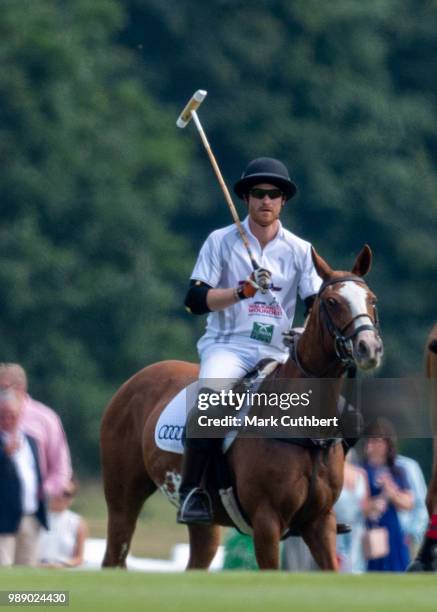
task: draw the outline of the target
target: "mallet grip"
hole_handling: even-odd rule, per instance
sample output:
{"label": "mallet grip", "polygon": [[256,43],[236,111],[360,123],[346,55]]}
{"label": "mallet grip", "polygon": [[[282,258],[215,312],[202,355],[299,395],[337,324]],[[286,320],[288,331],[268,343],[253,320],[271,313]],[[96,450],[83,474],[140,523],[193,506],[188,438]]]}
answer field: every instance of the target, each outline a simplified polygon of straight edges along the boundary
{"label": "mallet grip", "polygon": [[191,116],[192,111],[196,111],[207,95],[207,91],[203,90],[197,90],[189,101],[185,107],[177,120],[176,125],[180,128],[184,128],[188,123],[191,119],[192,115]]}

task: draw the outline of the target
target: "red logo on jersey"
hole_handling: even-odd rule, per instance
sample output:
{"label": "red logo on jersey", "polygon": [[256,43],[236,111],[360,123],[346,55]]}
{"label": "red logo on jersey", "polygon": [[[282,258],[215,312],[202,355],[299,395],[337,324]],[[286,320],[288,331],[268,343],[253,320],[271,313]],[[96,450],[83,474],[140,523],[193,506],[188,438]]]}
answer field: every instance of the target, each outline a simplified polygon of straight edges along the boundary
{"label": "red logo on jersey", "polygon": [[278,303],[267,304],[262,302],[255,302],[248,305],[248,313],[250,317],[255,315],[260,316],[264,316],[276,318],[281,318],[282,314],[282,310]]}

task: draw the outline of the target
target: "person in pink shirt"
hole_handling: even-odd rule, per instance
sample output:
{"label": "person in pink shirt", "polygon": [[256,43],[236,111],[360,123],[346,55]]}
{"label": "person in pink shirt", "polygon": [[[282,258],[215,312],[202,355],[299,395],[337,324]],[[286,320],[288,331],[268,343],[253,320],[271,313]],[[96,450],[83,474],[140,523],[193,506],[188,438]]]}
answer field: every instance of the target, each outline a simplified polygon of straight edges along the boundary
{"label": "person in pink shirt", "polygon": [[0,363],[0,388],[6,389],[11,388],[23,396],[24,400],[21,425],[24,432],[32,437],[37,441],[40,467],[43,483],[44,492],[49,497],[61,495],[70,481],[72,476],[71,458],[65,433],[59,416],[50,408],[30,397],[27,391],[28,387],[26,372],[19,364],[11,363]]}

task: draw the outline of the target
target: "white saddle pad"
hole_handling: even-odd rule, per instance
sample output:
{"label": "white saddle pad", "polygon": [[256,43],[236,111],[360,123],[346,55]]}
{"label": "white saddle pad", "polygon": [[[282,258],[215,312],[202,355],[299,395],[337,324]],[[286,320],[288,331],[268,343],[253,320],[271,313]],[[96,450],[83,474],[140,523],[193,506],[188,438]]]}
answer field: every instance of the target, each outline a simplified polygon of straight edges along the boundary
{"label": "white saddle pad", "polygon": [[187,388],[184,388],[173,398],[160,415],[155,430],[155,443],[162,450],[179,454],[183,454],[183,450],[182,437],[186,421],[187,405]]}
{"label": "white saddle pad", "polygon": [[[162,450],[179,454],[183,454],[184,450],[182,442],[187,413],[194,405],[198,390],[198,382],[194,382],[187,387],[181,390],[169,403],[165,408],[158,419],[155,431],[155,443]],[[263,368],[258,374],[255,385],[259,385],[264,379],[269,374],[278,366],[278,362],[272,362]],[[226,436],[223,443],[223,452],[227,451],[236,437],[238,431],[231,431]],[[240,413],[242,415],[246,412],[244,407]]]}
{"label": "white saddle pad", "polygon": [[[188,402],[193,403],[191,399],[196,398],[198,383],[196,382],[181,390],[169,403],[165,408],[158,419],[155,431],[155,444],[162,450],[178,454],[183,454],[184,450],[182,439],[186,421]],[[224,440],[223,447],[223,452],[227,451],[237,435],[236,431],[227,434]]]}

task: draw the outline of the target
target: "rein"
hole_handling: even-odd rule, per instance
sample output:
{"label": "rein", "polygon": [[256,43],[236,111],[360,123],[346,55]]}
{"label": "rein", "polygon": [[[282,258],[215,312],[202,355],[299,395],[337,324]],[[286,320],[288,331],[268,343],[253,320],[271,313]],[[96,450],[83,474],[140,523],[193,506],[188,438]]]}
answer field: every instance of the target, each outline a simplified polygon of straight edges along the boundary
{"label": "rein", "polygon": [[[337,356],[344,366],[344,370],[348,369],[351,373],[356,368],[353,353],[353,340],[360,332],[365,330],[374,331],[379,335],[379,327],[378,316],[376,306],[374,306],[374,321],[367,312],[358,314],[350,319],[345,326],[339,328],[333,321],[322,295],[326,288],[339,283],[350,282],[359,283],[367,287],[366,282],[360,277],[352,275],[348,275],[323,282],[317,295],[319,302],[319,308],[320,320],[324,322],[327,330],[334,341],[334,348]],[[314,378],[323,377],[323,375],[311,373],[303,367],[298,354],[298,343],[300,338],[297,334],[292,336],[290,344],[290,354],[299,369],[305,377]],[[356,320],[365,317],[369,319],[370,323],[363,324],[354,329],[351,334],[346,334],[346,332]]]}

